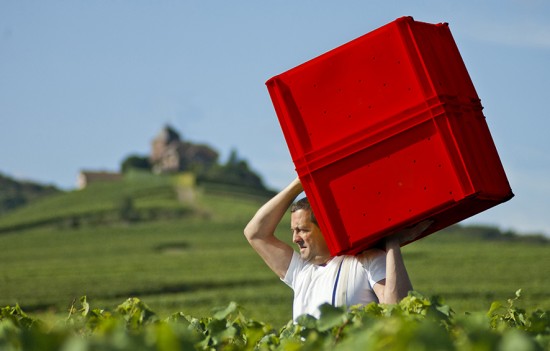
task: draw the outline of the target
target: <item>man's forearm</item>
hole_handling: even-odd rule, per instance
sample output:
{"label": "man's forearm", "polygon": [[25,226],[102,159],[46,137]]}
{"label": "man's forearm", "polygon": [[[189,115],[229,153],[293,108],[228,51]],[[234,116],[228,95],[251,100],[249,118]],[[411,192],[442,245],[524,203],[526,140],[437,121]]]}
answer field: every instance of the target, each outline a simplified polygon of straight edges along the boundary
{"label": "man's forearm", "polygon": [[412,290],[412,284],[406,270],[400,248],[399,240],[389,238],[386,243],[386,279],[384,293],[384,303],[397,303],[403,298],[407,296],[408,292]]}
{"label": "man's forearm", "polygon": [[401,252],[401,244],[407,242],[413,241],[423,233],[433,224],[433,220],[425,220],[412,227],[407,228],[391,236],[386,239],[386,278],[384,290],[384,297],[382,302],[387,303],[396,303],[408,295],[409,291],[413,290],[412,284],[408,275]]}
{"label": "man's forearm", "polygon": [[302,185],[297,177],[293,182],[271,199],[259,209],[243,231],[249,241],[267,236],[273,235],[280,221],[294,200],[303,190]]}

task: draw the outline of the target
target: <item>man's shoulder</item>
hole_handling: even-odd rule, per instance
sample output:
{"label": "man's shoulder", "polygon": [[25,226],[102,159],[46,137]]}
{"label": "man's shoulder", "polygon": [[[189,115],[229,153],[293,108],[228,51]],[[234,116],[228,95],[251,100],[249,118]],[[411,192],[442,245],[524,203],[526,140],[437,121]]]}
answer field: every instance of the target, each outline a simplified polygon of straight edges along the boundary
{"label": "man's shoulder", "polygon": [[289,275],[294,275],[299,273],[303,271],[308,268],[311,264],[301,258],[300,254],[295,251],[293,251],[292,257],[285,277]]}
{"label": "man's shoulder", "polygon": [[384,250],[376,248],[372,248],[374,249],[370,249],[366,250],[355,256],[357,260],[361,261],[362,262],[366,262],[381,258],[381,257],[385,257],[386,253]]}

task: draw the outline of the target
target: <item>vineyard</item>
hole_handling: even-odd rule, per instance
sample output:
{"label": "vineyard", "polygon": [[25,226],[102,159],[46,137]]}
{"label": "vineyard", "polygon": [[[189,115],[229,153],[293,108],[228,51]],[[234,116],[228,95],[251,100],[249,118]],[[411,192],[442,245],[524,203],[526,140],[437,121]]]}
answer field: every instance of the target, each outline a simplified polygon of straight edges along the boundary
{"label": "vineyard", "polygon": [[373,303],[362,307],[356,306],[347,310],[327,305],[321,306],[321,315],[318,319],[305,315],[277,330],[264,322],[247,318],[233,301],[226,307],[213,312],[211,317],[196,318],[180,312],[161,320],[149,307],[137,298],[131,298],[121,304],[113,311],[92,308],[85,297],[80,298],[79,307],[71,306],[68,317],[50,326],[39,320],[30,317],[17,306],[2,308],[0,316],[0,349],[7,351],[24,350],[158,350],[162,351],[193,350],[512,350],[550,350],[550,312],[539,310],[528,312],[513,305],[520,296],[519,290],[514,298],[505,303],[493,302],[488,312],[456,316],[450,307],[441,303],[437,298],[428,299],[413,292],[397,305],[381,305]]}
{"label": "vineyard", "polygon": [[[452,227],[402,248],[406,265],[417,293],[396,306],[371,305],[346,311],[326,307],[320,319],[301,318],[296,324],[289,322],[292,312],[292,291],[275,276],[246,242],[242,231],[248,220],[266,199],[259,194],[244,193],[241,189],[198,186],[191,201],[181,201],[177,190],[185,180],[137,175],[115,184],[97,184],[86,189],[48,197],[0,217],[0,309],[0,350],[71,350],[285,349],[400,349],[406,345],[411,349],[506,350],[548,350],[548,312],[550,308],[550,282],[547,277],[550,264],[550,246],[547,239],[519,240],[492,227]],[[290,243],[289,218],[285,217],[276,235]],[[521,288],[521,296],[506,300]],[[441,296],[444,300],[422,296]],[[212,312],[213,306],[225,306]]]}

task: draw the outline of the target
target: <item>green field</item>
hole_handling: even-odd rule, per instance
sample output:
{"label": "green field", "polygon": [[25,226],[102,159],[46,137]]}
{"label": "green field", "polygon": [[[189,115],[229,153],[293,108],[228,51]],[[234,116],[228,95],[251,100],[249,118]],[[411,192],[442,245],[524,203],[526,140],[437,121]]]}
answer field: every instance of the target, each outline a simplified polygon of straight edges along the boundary
{"label": "green field", "polygon": [[[223,189],[204,186],[197,187],[192,200],[178,201],[175,190],[178,183],[172,178],[135,176],[116,184],[98,184],[82,191],[76,191],[44,199],[0,218],[0,306],[19,304],[25,311],[48,319],[50,315],[66,314],[71,303],[85,294],[93,305],[112,308],[132,296],[138,297],[163,317],[181,311],[198,317],[211,314],[212,308],[235,301],[245,309],[247,316],[279,326],[291,319],[292,291],[274,275],[257,256],[245,240],[242,231],[248,220],[265,199],[255,194],[245,194],[236,189]],[[490,241],[441,232],[406,246],[403,250],[407,266],[416,290],[427,296],[439,295],[458,313],[488,310],[491,302],[512,297],[517,289],[523,289],[520,305],[550,310],[550,244],[503,241]],[[290,241],[288,216],[279,229],[279,236]]]}

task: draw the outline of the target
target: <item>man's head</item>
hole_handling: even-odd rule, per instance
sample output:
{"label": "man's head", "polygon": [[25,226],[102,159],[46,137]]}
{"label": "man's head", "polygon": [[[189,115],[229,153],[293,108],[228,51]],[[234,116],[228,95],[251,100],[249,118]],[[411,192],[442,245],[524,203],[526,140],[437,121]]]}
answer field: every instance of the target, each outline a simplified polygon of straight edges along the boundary
{"label": "man's head", "polygon": [[303,259],[312,263],[320,265],[325,264],[331,257],[326,243],[319,227],[307,198],[303,198],[291,206],[291,230],[293,234],[293,242],[297,244],[300,250],[300,254]]}
{"label": "man's head", "polygon": [[305,197],[292,204],[292,205],[289,212],[293,213],[299,210],[305,210],[309,212],[310,216],[311,222],[318,226],[318,223],[311,208],[311,206],[307,197]]}

